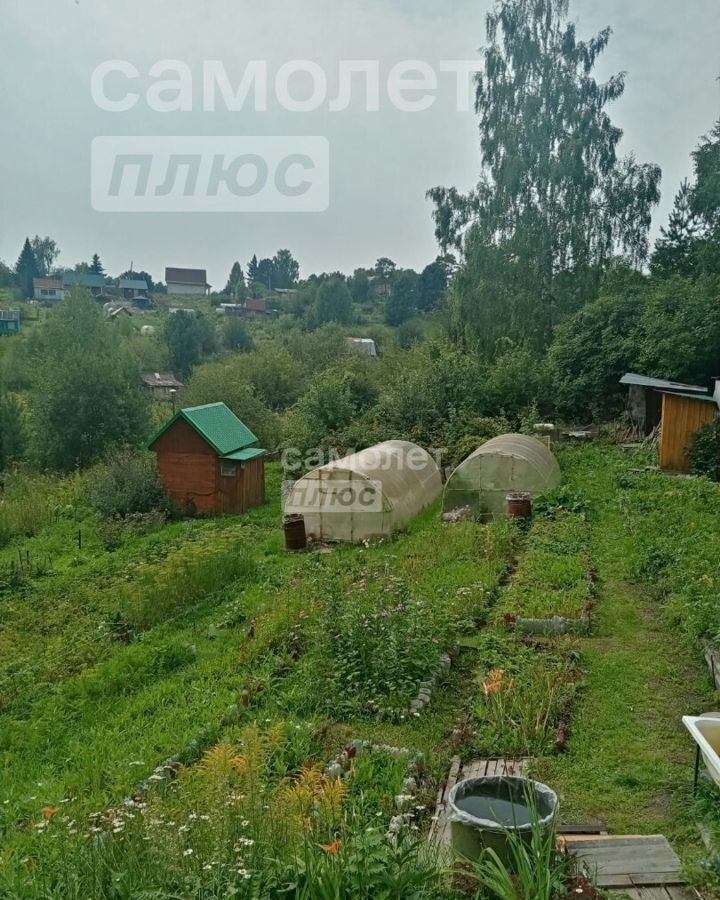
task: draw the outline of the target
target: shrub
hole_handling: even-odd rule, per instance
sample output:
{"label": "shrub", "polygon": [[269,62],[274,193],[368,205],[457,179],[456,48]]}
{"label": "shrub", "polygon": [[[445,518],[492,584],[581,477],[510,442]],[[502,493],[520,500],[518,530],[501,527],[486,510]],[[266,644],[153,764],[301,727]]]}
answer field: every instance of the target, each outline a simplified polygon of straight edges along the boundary
{"label": "shrub", "polygon": [[111,453],[105,462],[99,464],[88,474],[87,489],[88,503],[105,518],[125,518],[132,515],[156,512],[170,513],[172,505],[158,476],[154,456],[149,453],[141,452],[126,448],[120,448]]}
{"label": "shrub", "polygon": [[688,453],[691,473],[705,476],[716,482],[720,482],[720,418],[704,425],[696,434]]}

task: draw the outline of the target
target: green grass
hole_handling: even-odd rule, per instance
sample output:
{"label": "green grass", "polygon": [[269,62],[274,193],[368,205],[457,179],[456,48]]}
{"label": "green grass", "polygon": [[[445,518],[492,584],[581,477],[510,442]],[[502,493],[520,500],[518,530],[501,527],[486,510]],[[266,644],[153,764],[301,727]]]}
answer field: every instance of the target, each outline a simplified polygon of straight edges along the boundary
{"label": "green grass", "polygon": [[[84,544],[81,552],[71,541],[76,523],[61,519],[20,546],[51,557],[53,574],[37,579],[4,600],[3,667],[0,676],[0,825],[8,866],[32,839],[18,823],[36,821],[41,807],[61,805],[76,820],[118,802],[164,758],[186,750],[195,738],[206,747],[235,722],[295,717],[300,709],[321,733],[329,755],[351,737],[373,738],[430,752],[439,748],[434,770],[442,771],[449,755],[443,741],[452,726],[451,697],[463,695],[458,673],[452,673],[423,717],[390,724],[366,717],[343,717],[329,705],[317,719],[320,693],[305,665],[315,621],[326,600],[328,584],[344,596],[363,578],[370,596],[379,599],[390,571],[431,604],[452,605],[469,615],[484,610],[508,564],[514,531],[506,522],[487,528],[442,525],[435,508],[425,511],[398,540],[373,547],[340,547],[334,553],[296,556],[283,553],[279,511],[279,471],[269,467],[269,505],[242,518],[171,524],[148,534],[131,535],[117,551],[109,554],[95,539],[92,516],[83,517]],[[127,645],[115,639],[107,621],[117,615],[138,629],[137,640]],[[238,703],[241,690],[249,690],[249,708]],[[139,619],[133,602],[142,599]]]}
{"label": "green grass", "polygon": [[[690,801],[694,753],[692,744],[680,723],[681,715],[715,707],[716,699],[698,647],[682,630],[669,625],[655,596],[637,577],[637,547],[643,540],[643,520],[628,520],[621,488],[627,469],[639,462],[610,447],[563,454],[563,464],[571,485],[586,493],[590,508],[591,553],[600,578],[594,635],[582,642],[586,675],[583,694],[572,721],[572,734],[567,755],[539,760],[534,773],[559,790],[564,819],[603,822],[613,833],[662,833],[670,838],[687,862],[697,853],[699,843]],[[673,527],[665,509],[666,528]]]}
{"label": "green grass", "polygon": [[[16,885],[27,882],[24,858],[47,874],[62,869],[65,886],[95,859],[91,846],[62,853],[33,834],[43,807],[62,807],[62,815],[86,824],[88,814],[114,807],[165,758],[180,752],[192,787],[198,753],[223,738],[237,743],[249,723],[295,722],[299,728],[287,767],[330,760],[354,737],[427,753],[429,797],[455,751],[467,758],[488,753],[539,753],[532,771],[559,791],[564,820],[604,822],[613,833],[665,833],[688,862],[699,852],[691,797],[693,746],[679,723],[682,714],[717,707],[698,641],[716,633],[715,566],[720,553],[716,486],[629,474],[640,460],[607,446],[565,450],[560,457],[568,488],[584,502],[539,516],[524,539],[510,523],[442,525],[436,506],[426,511],[392,542],[297,556],[282,553],[278,468],[268,467],[268,505],[243,517],[155,526],[142,533],[127,532],[114,552],[106,550],[97,518],[72,494],[27,536],[17,530],[0,552],[0,567],[24,559],[50,561],[0,593],[0,875]],[[509,632],[496,611],[521,611],[524,616],[576,614],[586,600],[591,570],[598,575],[592,633],[587,638],[534,641]],[[400,776],[397,765],[379,760],[362,764],[352,800],[367,813],[388,818]],[[459,638],[468,638],[422,716],[402,714],[420,672]],[[135,891],[158,854],[136,849],[114,861]],[[495,668],[513,685],[506,704],[489,715],[482,686]],[[398,713],[383,719],[366,702],[370,693],[388,691],[391,672]],[[345,618],[347,644],[328,639],[330,598]],[[566,753],[553,753],[558,729],[570,721]],[[415,625],[392,612],[394,602],[417,609]],[[79,896],[124,896],[109,885]],[[517,563],[506,590],[501,587],[512,563]],[[203,895],[179,884],[178,894]],[[176,844],[178,873],[186,870]],[[176,803],[193,805],[192,792]]]}

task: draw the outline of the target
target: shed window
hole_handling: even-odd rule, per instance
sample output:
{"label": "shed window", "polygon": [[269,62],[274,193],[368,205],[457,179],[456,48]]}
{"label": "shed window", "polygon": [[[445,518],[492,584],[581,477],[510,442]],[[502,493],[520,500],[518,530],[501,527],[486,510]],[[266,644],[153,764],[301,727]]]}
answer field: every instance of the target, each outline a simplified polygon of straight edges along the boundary
{"label": "shed window", "polygon": [[232,463],[223,462],[221,465],[221,477],[235,477],[237,473],[237,466]]}

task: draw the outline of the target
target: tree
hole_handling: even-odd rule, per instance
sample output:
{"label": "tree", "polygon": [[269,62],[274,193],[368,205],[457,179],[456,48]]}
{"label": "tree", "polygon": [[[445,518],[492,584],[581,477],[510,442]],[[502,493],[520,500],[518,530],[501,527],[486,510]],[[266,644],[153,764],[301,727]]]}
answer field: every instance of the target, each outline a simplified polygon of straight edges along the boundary
{"label": "tree", "polygon": [[239,318],[235,316],[228,318],[223,329],[223,341],[224,345],[228,350],[238,352],[250,352],[253,348],[253,343],[252,338],[244,322]]}
{"label": "tree", "polygon": [[674,274],[690,275],[695,267],[694,253],[701,230],[701,221],[692,208],[692,193],[688,180],[685,179],[675,197],[674,206],[669,218],[668,225],[661,229],[661,237],[657,240],[651,262],[651,272],[664,278]]}
{"label": "tree", "polygon": [[409,319],[416,312],[418,305],[418,275],[414,271],[404,270],[395,276],[390,293],[386,303],[385,320],[388,325],[397,326]]}
{"label": "tree", "polygon": [[384,292],[387,299],[389,294],[389,286],[396,269],[396,265],[390,258],[381,258],[377,260],[374,269],[374,273],[383,286]]}
{"label": "tree", "polygon": [[89,267],[89,272],[93,274],[100,275],[104,275],[105,273],[104,269],[99,256],[97,253],[93,254],[91,263]]}
{"label": "tree", "polygon": [[293,257],[290,251],[286,249],[279,249],[273,259],[273,287],[287,289],[294,287],[297,283],[299,278],[300,268],[298,263]]}
{"label": "tree", "polygon": [[331,322],[336,322],[342,324],[349,324],[352,319],[352,296],[343,276],[333,276],[319,285],[311,312],[312,323],[315,327]]}
{"label": "tree", "polygon": [[419,280],[418,308],[425,313],[437,307],[447,288],[448,282],[448,269],[443,257],[438,257],[435,261],[424,268]]}
{"label": "tree", "polygon": [[15,267],[15,276],[23,296],[28,299],[33,297],[33,279],[39,276],[39,271],[35,255],[28,237],[27,236]]}
{"label": "tree", "polygon": [[36,375],[31,392],[36,447],[40,461],[52,469],[67,471],[90,464],[101,457],[115,444],[136,444],[148,434],[147,401],[141,389],[137,364],[129,353],[122,348],[117,331],[110,326],[97,305],[86,291],[74,288],[67,294],[61,309],[54,310],[41,332],[36,361]]}
{"label": "tree", "polygon": [[531,318],[533,329],[539,324],[544,345],[550,341],[555,315],[554,279],[557,273],[602,267],[619,250],[638,266],[647,256],[651,211],[659,199],[660,169],[654,164],[638,164],[632,156],[619,160],[616,151],[623,132],[612,123],[604,107],[624,94],[624,75],[617,75],[599,84],[591,74],[597,60],[608,44],[610,29],[606,29],[585,42],[577,39],[574,25],[568,21],[568,0],[501,0],[487,18],[487,45],[484,51],[484,70],[476,80],[476,108],[480,123],[481,171],[477,189],[464,196],[454,188],[435,187],[427,193],[435,204],[436,235],[442,249],[463,246],[472,235],[471,250],[482,256],[487,248],[499,248],[506,264],[494,267],[499,275],[504,268],[518,287],[535,295],[540,314]]}
{"label": "tree", "polygon": [[12,288],[15,284],[15,276],[12,269],[0,260],[0,288]]}
{"label": "tree", "polygon": [[195,366],[207,355],[215,351],[216,341],[213,325],[203,314],[183,310],[179,310],[169,316],[164,326],[164,336],[168,349],[170,366],[174,372],[185,378]]}
{"label": "tree", "polygon": [[239,262],[235,262],[232,267],[224,292],[237,300],[245,299],[247,295],[247,289],[244,274]]}
{"label": "tree", "polygon": [[195,369],[185,391],[184,400],[189,405],[198,405],[215,402],[224,402],[251,430],[258,438],[261,446],[273,450],[278,444],[280,439],[280,430],[278,418],[263,402],[244,376],[248,355],[242,354],[204,364]]}
{"label": "tree", "polygon": [[711,131],[702,141],[693,153],[693,159],[695,171],[695,185],[692,191],[692,205],[694,213],[700,216],[710,234],[716,242],[720,242],[720,119]]}
{"label": "tree", "polygon": [[256,283],[261,284],[269,289],[274,288],[274,264],[272,258],[262,258],[257,265]]}
{"label": "tree", "polygon": [[370,297],[370,280],[366,269],[358,268],[354,272],[349,281],[349,287],[354,301],[358,303],[364,303],[368,301]]}
{"label": "tree", "polygon": [[248,284],[252,286],[252,285],[258,281],[258,263],[257,256],[254,254],[247,267],[247,278]]}
{"label": "tree", "polygon": [[60,251],[55,241],[48,236],[42,237],[36,234],[31,242],[32,249],[36,259],[39,277],[47,277],[50,273],[54,263],[60,253]]}
{"label": "tree", "polygon": [[25,455],[27,440],[23,409],[21,405],[13,395],[0,395],[0,471],[4,470],[10,465],[23,459]]}

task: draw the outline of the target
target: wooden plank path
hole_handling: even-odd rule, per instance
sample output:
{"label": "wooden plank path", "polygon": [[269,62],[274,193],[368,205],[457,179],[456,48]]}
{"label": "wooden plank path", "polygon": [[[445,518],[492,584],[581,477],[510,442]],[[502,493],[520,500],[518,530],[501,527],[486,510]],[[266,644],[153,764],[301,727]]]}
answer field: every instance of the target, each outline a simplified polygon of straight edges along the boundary
{"label": "wooden plank path", "polygon": [[[601,826],[560,826],[558,828],[558,845],[574,855],[578,861],[580,870],[599,887],[627,896],[632,900],[701,900],[700,895],[686,885],[679,859],[664,836],[620,836],[608,835]],[[450,791],[458,782],[471,778],[498,775],[524,776],[531,760],[527,758],[509,759],[496,758],[476,760],[463,764],[459,757],[453,757],[447,780],[439,787],[436,806],[429,837],[440,849],[449,850],[451,845],[451,825],[446,816],[446,809]]]}
{"label": "wooden plank path", "polygon": [[560,839],[568,851],[575,855],[588,876],[597,886],[607,888],[637,888],[647,886],[680,886],[686,884],[679,859],[664,836],[565,835]]}

